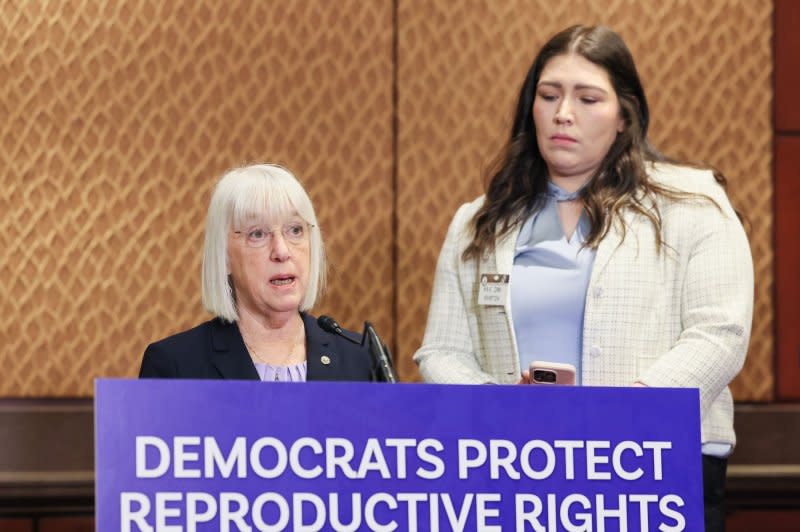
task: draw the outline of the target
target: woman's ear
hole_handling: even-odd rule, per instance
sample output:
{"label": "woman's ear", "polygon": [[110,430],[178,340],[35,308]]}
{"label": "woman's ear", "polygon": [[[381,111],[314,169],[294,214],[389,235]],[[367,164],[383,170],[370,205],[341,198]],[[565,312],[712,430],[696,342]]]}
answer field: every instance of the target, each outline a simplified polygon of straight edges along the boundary
{"label": "woman's ear", "polygon": [[620,100],[619,115],[616,129],[619,134],[624,132],[626,127],[626,123],[628,122],[628,119],[626,111],[626,107],[623,105],[622,100]]}
{"label": "woman's ear", "polygon": [[630,100],[626,99],[620,99],[620,116],[617,128],[618,133],[623,133],[628,125],[634,121],[634,117],[640,116],[638,112],[639,110],[639,100],[636,96],[630,95]]}

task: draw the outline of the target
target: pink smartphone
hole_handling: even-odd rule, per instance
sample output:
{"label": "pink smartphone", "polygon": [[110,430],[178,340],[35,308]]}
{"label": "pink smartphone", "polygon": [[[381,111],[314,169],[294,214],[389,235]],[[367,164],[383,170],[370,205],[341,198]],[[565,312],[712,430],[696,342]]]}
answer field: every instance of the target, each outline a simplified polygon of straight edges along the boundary
{"label": "pink smartphone", "polygon": [[572,364],[541,361],[535,361],[531,363],[529,370],[532,384],[546,384],[575,385],[576,379],[576,369]]}

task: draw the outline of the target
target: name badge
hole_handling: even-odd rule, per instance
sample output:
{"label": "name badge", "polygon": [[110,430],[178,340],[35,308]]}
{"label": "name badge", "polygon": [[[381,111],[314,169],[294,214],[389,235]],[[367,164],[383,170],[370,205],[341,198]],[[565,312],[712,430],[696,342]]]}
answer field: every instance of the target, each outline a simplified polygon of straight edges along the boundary
{"label": "name badge", "polygon": [[478,298],[478,304],[484,306],[503,306],[507,300],[509,281],[509,275],[501,274],[481,274]]}

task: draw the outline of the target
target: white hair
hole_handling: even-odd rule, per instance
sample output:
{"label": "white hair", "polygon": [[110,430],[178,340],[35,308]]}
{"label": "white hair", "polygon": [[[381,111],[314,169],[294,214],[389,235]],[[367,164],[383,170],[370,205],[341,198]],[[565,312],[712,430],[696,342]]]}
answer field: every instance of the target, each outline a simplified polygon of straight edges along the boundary
{"label": "white hair", "polygon": [[230,322],[238,321],[238,313],[232,284],[229,279],[228,256],[228,238],[232,228],[240,228],[256,219],[278,218],[297,214],[310,225],[310,263],[308,284],[299,309],[304,311],[313,307],[324,288],[326,264],[322,237],[311,200],[302,186],[293,174],[283,167],[272,164],[258,164],[234,169],[225,173],[216,185],[211,198],[207,215],[201,280],[203,304],[208,311],[218,317]]}

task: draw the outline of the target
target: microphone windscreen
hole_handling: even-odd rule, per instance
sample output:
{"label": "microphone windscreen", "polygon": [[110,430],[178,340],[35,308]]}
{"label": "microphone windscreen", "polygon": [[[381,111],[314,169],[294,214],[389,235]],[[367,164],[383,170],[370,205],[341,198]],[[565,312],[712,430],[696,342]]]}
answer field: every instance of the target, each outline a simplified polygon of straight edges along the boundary
{"label": "microphone windscreen", "polygon": [[338,334],[341,332],[341,328],[334,318],[324,315],[319,316],[317,321],[319,326],[324,330],[329,333]]}

